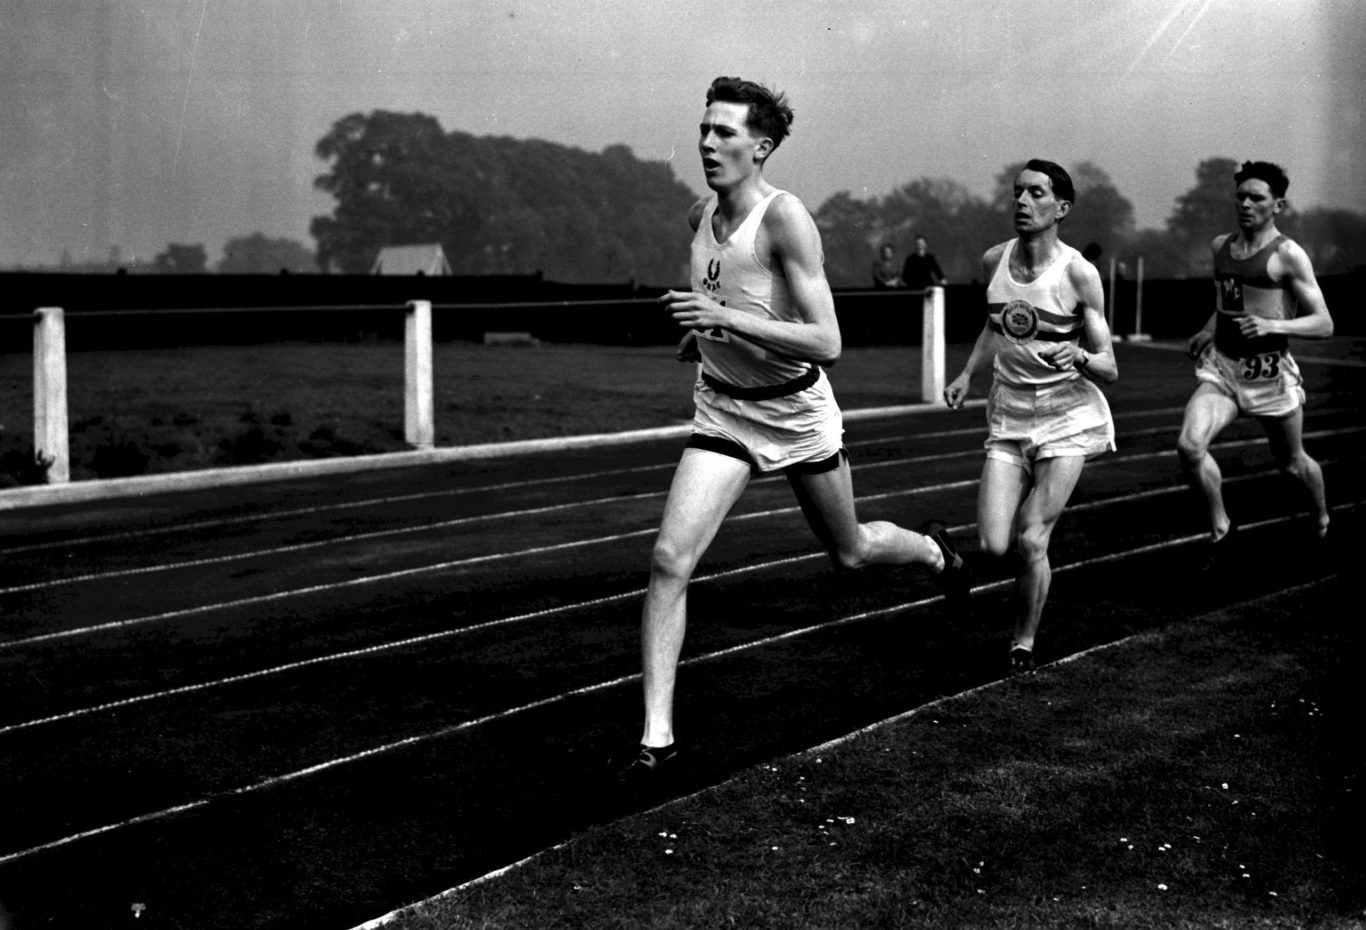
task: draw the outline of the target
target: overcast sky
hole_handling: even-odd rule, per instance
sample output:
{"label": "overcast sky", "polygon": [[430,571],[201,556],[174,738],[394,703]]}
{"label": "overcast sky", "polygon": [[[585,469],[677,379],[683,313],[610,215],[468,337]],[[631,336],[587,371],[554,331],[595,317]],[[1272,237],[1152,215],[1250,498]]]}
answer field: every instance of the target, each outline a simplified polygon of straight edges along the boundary
{"label": "overcast sky", "polygon": [[1135,206],[1140,226],[1160,227],[1203,157],[1279,160],[1290,172],[1292,203],[1366,211],[1366,3],[1361,0],[902,0],[674,0],[0,0],[0,266],[55,263],[64,248],[77,260],[103,260],[116,245],[126,258],[148,260],[170,242],[205,244],[214,263],[228,238],[259,232],[312,244],[308,220],[333,208],[311,183],[325,166],[312,155],[316,142],[345,114],[383,109],[431,114],[449,131],[545,139],[594,151],[622,142],[643,159],[670,160],[679,179],[702,191],[695,136],[707,84],[718,74],[739,75],[787,91],[796,112],[795,132],[769,164],[769,178],[816,208],[836,191],[875,197],[920,177],[947,177],[985,196],[1003,165],[1030,157],[1100,164]]}

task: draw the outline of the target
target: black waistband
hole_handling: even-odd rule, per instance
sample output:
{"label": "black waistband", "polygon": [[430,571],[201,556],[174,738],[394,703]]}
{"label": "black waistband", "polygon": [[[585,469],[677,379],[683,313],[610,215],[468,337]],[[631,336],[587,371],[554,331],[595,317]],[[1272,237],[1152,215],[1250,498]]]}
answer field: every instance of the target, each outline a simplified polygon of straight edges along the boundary
{"label": "black waistband", "polygon": [[813,365],[803,374],[789,381],[777,384],[752,387],[742,387],[723,382],[704,372],[701,376],[704,383],[716,392],[736,399],[751,400],[766,400],[784,397],[803,391],[816,383],[820,376],[820,367]]}

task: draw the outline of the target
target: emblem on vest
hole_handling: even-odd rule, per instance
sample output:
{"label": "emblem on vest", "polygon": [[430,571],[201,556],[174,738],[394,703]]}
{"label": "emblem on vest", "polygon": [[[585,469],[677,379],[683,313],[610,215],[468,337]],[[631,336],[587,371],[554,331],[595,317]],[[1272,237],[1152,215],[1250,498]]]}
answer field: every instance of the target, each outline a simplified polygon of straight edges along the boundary
{"label": "emblem on vest", "polygon": [[1024,344],[1033,340],[1037,334],[1039,318],[1037,309],[1027,302],[1019,299],[1008,302],[1003,308],[1001,314],[1001,325],[1003,334],[1013,343]]}
{"label": "emblem on vest", "polygon": [[719,281],[721,269],[721,263],[718,257],[708,260],[706,276],[703,282],[703,286],[708,292],[713,294],[719,291],[721,285]]}
{"label": "emblem on vest", "polygon": [[1241,314],[1243,310],[1243,296],[1240,278],[1230,276],[1219,279],[1219,286],[1221,294],[1223,311],[1227,313]]}

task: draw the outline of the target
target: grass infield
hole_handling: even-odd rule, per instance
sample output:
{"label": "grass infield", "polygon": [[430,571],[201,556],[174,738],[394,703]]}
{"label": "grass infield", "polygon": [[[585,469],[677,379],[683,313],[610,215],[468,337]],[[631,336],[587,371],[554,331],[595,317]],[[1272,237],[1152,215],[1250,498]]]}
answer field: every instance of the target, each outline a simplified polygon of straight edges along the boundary
{"label": "grass infield", "polygon": [[1353,657],[1361,654],[1362,634],[1337,620],[1343,591],[1330,579],[1140,635],[1017,679],[940,701],[839,742],[755,768],[713,789],[587,832],[496,877],[474,882],[382,920],[389,930],[472,928],[922,927],[1341,928],[1364,926],[1361,783]]}
{"label": "grass infield", "polygon": [[[68,405],[71,478],[81,480],[400,451],[410,448],[403,440],[403,346],[395,342],[307,343],[74,352],[68,357]],[[435,445],[445,447],[643,429],[691,422],[694,366],[677,363],[670,347],[614,347],[572,344],[502,347],[450,341],[433,346]],[[921,350],[916,346],[849,348],[828,374],[844,410],[919,403]],[[0,488],[20,483],[21,460],[32,456],[32,354],[0,352],[0,480]],[[1191,364],[1180,352],[1116,344],[1122,379],[1106,391],[1118,411],[1127,398],[1166,398],[1182,405],[1195,384]],[[1298,344],[1295,351],[1359,361],[1366,356],[1366,338]],[[945,368],[950,378],[960,371],[972,345],[948,345]],[[983,397],[991,376],[983,372],[974,384],[975,397]]]}

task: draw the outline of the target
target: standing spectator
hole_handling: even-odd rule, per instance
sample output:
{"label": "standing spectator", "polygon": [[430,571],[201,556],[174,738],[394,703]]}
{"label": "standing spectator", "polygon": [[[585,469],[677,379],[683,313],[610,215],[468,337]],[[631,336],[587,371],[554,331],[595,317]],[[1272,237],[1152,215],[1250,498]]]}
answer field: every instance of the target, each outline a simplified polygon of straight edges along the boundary
{"label": "standing spectator", "polygon": [[915,290],[924,290],[933,286],[943,286],[947,281],[934,255],[928,251],[927,242],[924,236],[917,236],[915,240],[915,251],[908,256],[904,263],[901,276],[903,286]]}
{"label": "standing spectator", "polygon": [[879,258],[872,263],[872,281],[874,289],[893,289],[902,287],[903,283],[894,258],[894,247],[890,243],[882,245]]}

